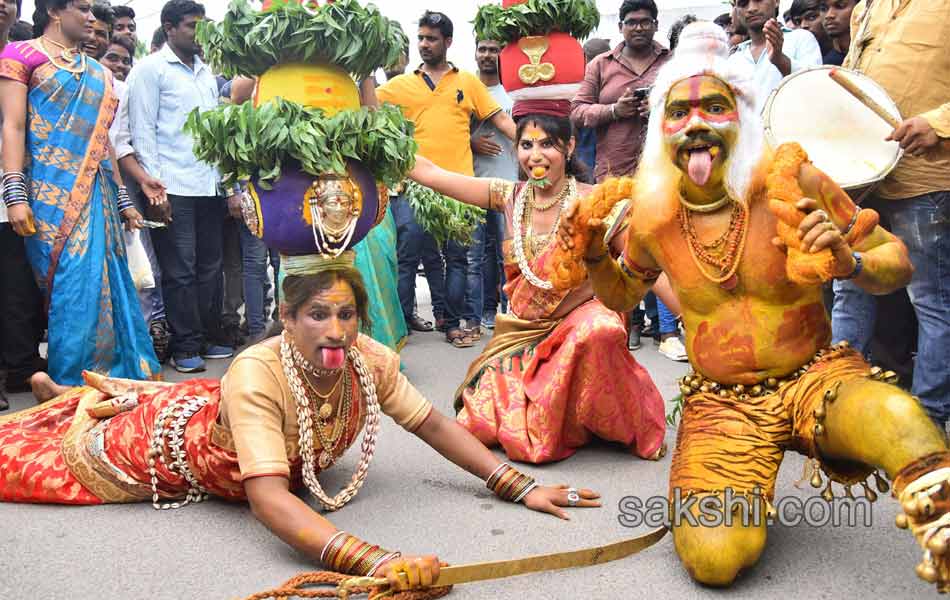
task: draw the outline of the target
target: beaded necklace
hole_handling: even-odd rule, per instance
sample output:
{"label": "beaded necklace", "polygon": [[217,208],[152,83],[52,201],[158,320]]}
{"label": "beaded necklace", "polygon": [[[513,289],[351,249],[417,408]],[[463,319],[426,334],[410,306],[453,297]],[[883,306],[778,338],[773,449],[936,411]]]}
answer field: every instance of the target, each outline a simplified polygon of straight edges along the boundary
{"label": "beaded necklace", "polygon": [[[682,232],[687,241],[690,254],[696,266],[704,277],[731,292],[739,282],[736,274],[747,238],[748,228],[748,210],[741,202],[734,202],[729,224],[725,232],[717,239],[709,243],[704,243],[699,240],[692,222],[690,210],[684,206],[680,206],[678,213]],[[708,272],[703,263],[716,267],[719,271],[719,275],[713,275]]]}

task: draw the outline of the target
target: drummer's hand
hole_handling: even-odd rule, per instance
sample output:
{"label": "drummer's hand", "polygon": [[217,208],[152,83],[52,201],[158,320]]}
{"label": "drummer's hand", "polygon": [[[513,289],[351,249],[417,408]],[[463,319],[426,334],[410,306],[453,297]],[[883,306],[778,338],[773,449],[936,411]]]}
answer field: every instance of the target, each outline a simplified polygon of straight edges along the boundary
{"label": "drummer's hand", "polygon": [[440,571],[440,562],[435,555],[427,556],[400,556],[384,563],[371,575],[375,577],[388,579],[391,589],[397,592],[430,587],[438,578]]}
{"label": "drummer's hand", "polygon": [[897,141],[906,153],[916,156],[921,156],[939,144],[940,139],[935,130],[925,118],[918,116],[902,121],[896,129],[887,137],[885,141]]}
{"label": "drummer's hand", "polygon": [[[568,499],[569,489],[574,489],[565,484],[554,486],[540,486],[534,489],[523,499],[523,503],[529,508],[536,511],[549,513],[565,520],[570,520],[568,513],[561,508],[571,506]],[[598,500],[601,496],[596,492],[589,489],[576,489],[579,499],[575,506],[584,508],[601,507],[602,505]]]}
{"label": "drummer's hand", "polygon": [[783,53],[784,39],[784,35],[781,25],[774,18],[767,21],[763,29],[766,38],[768,55],[770,60],[779,70],[783,76],[789,75],[791,71],[791,60]]}
{"label": "drummer's hand", "polygon": [[826,249],[830,249],[835,260],[834,277],[846,277],[854,271],[855,263],[851,248],[838,226],[833,223],[825,210],[819,208],[818,204],[814,199],[804,198],[795,205],[801,210],[807,214],[798,226],[798,234],[801,241],[801,248],[803,252],[816,253]]}

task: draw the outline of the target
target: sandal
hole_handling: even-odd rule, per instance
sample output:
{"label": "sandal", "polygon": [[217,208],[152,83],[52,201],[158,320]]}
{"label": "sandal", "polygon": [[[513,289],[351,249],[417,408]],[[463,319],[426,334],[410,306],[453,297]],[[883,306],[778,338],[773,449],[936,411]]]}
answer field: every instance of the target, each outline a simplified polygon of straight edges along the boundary
{"label": "sandal", "polygon": [[424,319],[417,314],[415,314],[409,319],[407,324],[411,330],[421,332],[431,332],[434,328],[432,322]]}
{"label": "sandal", "polygon": [[476,326],[474,327],[467,327],[462,330],[473,340],[473,342],[477,342],[481,340],[481,326]]}
{"label": "sandal", "polygon": [[474,342],[469,334],[461,328],[455,327],[456,328],[449,329],[446,334],[446,341],[451,344],[456,348],[468,348],[473,346]]}

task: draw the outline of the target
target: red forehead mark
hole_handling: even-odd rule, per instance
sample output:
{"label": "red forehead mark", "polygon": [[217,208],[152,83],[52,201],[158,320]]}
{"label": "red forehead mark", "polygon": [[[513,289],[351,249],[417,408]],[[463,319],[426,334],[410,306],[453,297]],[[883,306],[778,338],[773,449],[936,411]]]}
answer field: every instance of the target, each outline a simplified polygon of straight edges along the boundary
{"label": "red forehead mark", "polygon": [[700,90],[702,82],[703,82],[701,77],[694,77],[689,80],[690,86],[690,91],[689,98],[691,105],[696,106],[699,102],[701,98],[700,94]]}
{"label": "red forehead mark", "polygon": [[[689,89],[688,102],[690,109],[687,115],[680,119],[666,118],[663,123],[663,130],[668,135],[672,135],[680,131],[696,116],[702,120],[711,123],[718,123],[737,122],[739,118],[738,112],[735,108],[719,114],[708,112],[703,106],[702,102],[703,98],[702,88],[707,79],[703,77],[698,76],[688,79]],[[714,93],[720,93],[725,96],[729,95],[726,90],[713,90]]]}

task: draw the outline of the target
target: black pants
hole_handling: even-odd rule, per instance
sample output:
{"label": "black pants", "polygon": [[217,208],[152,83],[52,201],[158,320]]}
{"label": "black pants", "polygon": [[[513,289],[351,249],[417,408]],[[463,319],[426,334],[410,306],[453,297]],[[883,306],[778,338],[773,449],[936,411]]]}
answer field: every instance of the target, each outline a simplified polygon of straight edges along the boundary
{"label": "black pants", "polygon": [[162,283],[167,319],[172,334],[171,351],[177,358],[200,354],[205,345],[217,343],[220,336],[219,323],[222,309],[219,288],[221,280],[223,245],[222,239],[223,223],[227,210],[224,199],[220,197],[190,197],[169,194],[168,198],[172,208],[173,222],[166,228],[153,230],[153,240],[162,270]]}
{"label": "black pants", "polygon": [[10,387],[18,387],[33,374],[39,361],[38,347],[45,327],[45,317],[42,297],[25,254],[24,240],[6,223],[0,223],[0,371],[5,371]]}

